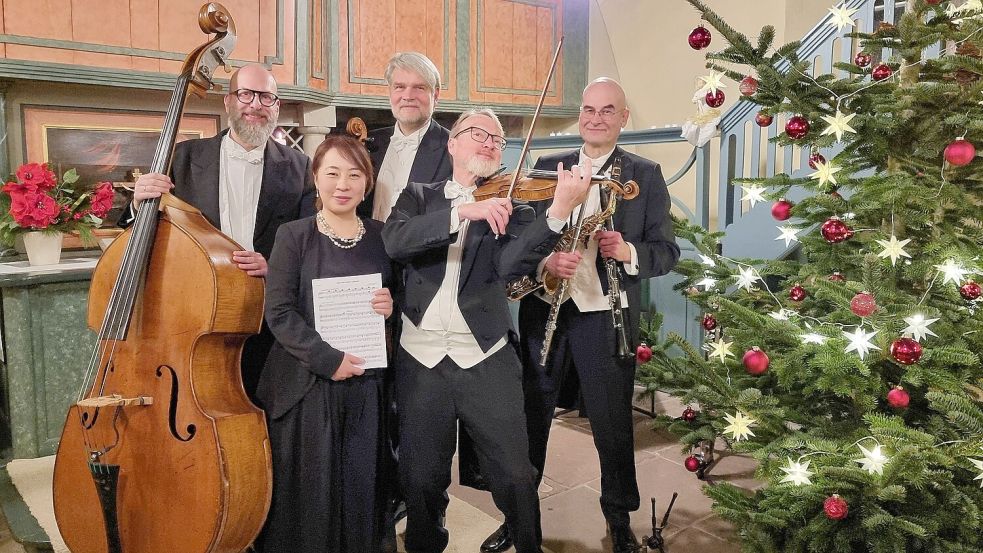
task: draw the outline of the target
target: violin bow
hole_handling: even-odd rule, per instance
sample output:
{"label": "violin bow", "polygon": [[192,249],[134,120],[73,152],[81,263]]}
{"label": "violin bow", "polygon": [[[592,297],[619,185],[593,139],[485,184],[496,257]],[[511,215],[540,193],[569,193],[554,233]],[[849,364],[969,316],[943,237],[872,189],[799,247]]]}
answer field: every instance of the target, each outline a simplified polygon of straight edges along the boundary
{"label": "violin bow", "polygon": [[507,197],[511,198],[515,187],[517,183],[526,157],[528,152],[537,121],[542,109],[548,89],[557,65],[564,38],[562,34],[557,44],[553,59],[535,111],[518,160],[516,168],[512,175]]}

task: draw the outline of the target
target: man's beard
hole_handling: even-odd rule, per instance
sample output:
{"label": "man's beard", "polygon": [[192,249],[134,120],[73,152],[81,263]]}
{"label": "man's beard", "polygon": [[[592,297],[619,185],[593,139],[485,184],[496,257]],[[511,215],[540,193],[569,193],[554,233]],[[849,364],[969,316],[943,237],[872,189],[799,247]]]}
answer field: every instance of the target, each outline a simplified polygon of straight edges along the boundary
{"label": "man's beard", "polygon": [[474,154],[467,162],[466,167],[467,171],[478,177],[487,177],[495,173],[500,167],[500,163],[497,161],[489,159],[484,159]]}
{"label": "man's beard", "polygon": [[245,120],[240,112],[230,116],[230,125],[232,129],[241,140],[254,147],[259,147],[265,144],[271,136],[277,125],[276,118],[266,118],[265,123],[251,123]]}

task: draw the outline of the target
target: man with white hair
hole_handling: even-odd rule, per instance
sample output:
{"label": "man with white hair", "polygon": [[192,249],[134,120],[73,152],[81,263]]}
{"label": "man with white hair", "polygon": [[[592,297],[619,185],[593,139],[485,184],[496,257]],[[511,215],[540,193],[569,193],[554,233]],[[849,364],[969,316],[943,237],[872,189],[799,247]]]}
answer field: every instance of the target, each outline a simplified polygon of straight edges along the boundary
{"label": "man with white hair", "polygon": [[441,521],[448,502],[445,492],[450,483],[459,420],[470,434],[495,503],[510,519],[518,553],[540,553],[536,526],[540,511],[535,472],[528,458],[520,364],[514,348],[508,344],[512,322],[504,292],[508,280],[534,270],[541,259],[550,252],[560,236],[557,231],[584,196],[590,183],[589,173],[562,171],[551,209],[537,217],[528,206],[515,206],[506,197],[473,201],[477,179],[497,171],[505,144],[501,123],[490,109],[464,112],[452,128],[447,147],[452,160],[452,179],[430,184],[410,183],[401,193],[384,228],[382,237],[390,257],[405,264],[403,324],[395,371],[400,421],[400,478],[407,505],[406,549],[408,553],[440,553],[448,544],[448,534]]}
{"label": "man with white hair", "polygon": [[376,175],[376,186],[359,206],[359,215],[385,222],[396,200],[408,182],[430,183],[446,180],[451,174],[451,162],[446,146],[449,137],[448,130],[436,122],[432,117],[439,96],[441,83],[439,71],[430,59],[418,52],[401,52],[392,56],[385,71],[385,79],[389,88],[390,106],[397,124],[371,131],[369,145],[370,155]]}

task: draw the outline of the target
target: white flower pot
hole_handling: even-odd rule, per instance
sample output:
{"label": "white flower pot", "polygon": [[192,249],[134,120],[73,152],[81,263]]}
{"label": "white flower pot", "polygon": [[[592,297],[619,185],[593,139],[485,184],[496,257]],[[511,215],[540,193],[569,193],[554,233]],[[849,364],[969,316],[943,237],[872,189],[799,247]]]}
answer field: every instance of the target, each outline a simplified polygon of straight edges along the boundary
{"label": "white flower pot", "polygon": [[50,265],[59,264],[63,238],[61,232],[53,232],[31,231],[23,235],[24,246],[31,266]]}

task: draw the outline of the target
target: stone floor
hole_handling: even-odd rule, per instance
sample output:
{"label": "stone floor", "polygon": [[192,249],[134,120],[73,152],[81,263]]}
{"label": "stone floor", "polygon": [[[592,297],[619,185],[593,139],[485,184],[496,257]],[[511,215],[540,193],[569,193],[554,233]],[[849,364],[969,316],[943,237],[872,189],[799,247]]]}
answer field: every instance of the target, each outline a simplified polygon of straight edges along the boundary
{"label": "stone floor", "polygon": [[[683,467],[684,454],[674,436],[651,429],[651,418],[636,413],[635,424],[636,466],[642,506],[632,517],[632,526],[639,538],[651,535],[651,498],[655,498],[660,521],[674,491],[679,493],[664,535],[670,553],[732,553],[741,551],[732,526],[710,511],[711,501],[700,491],[704,483]],[[557,418],[552,429],[543,484],[540,490],[544,539],[544,547],[555,553],[590,553],[611,551],[611,543],[598,502],[600,495],[600,468],[588,421],[573,413]],[[758,485],[753,479],[755,462],[735,455],[721,458],[711,472],[712,478],[751,489]],[[450,493],[500,520],[502,516],[495,507],[489,494],[460,486],[455,481]],[[655,412],[678,415],[684,408],[673,398],[659,394],[655,402]],[[650,409],[652,404],[645,400],[639,404]]]}
{"label": "stone floor", "polygon": [[[682,462],[685,456],[671,434],[652,431],[649,417],[636,413],[635,425],[636,463],[642,506],[632,517],[632,526],[639,537],[651,535],[651,498],[655,497],[660,520],[673,492],[679,492],[666,532],[667,551],[673,553],[734,553],[740,551],[731,525],[711,512],[711,502],[701,491],[702,482],[684,469]],[[543,484],[541,488],[544,547],[555,553],[596,553],[610,551],[611,544],[598,503],[600,492],[600,471],[589,422],[574,413],[557,418],[554,423]],[[723,457],[712,471],[713,478],[751,489],[757,485],[753,479],[754,461],[737,456]],[[449,490],[451,494],[499,520],[501,516],[488,493],[465,488],[456,483],[457,467],[454,467],[455,482]],[[0,516],[0,553],[24,553],[24,549],[10,537],[5,521]],[[654,404],[656,412],[678,415],[684,409],[675,399],[659,394]],[[653,405],[645,400],[639,404],[650,409]]]}

